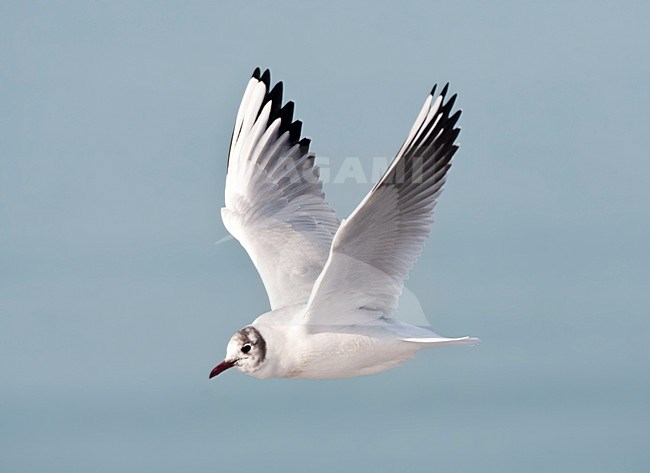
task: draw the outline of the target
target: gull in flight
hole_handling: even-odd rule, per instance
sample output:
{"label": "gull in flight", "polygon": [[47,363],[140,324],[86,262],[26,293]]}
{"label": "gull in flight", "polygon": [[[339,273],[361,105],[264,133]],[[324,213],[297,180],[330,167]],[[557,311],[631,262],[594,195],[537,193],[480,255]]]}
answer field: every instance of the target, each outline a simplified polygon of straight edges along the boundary
{"label": "gull in flight", "polygon": [[210,378],[232,367],[257,378],[284,377],[322,379],[369,375],[393,368],[414,357],[419,350],[444,345],[474,345],[480,341],[474,337],[445,338],[425,328],[404,323],[394,318],[405,279],[421,253],[433,221],[433,212],[458,145],[454,143],[461,129],[455,127],[462,112],[453,110],[456,95],[448,98],[448,84],[437,95],[434,86],[398,153],[383,176],[347,219],[340,221],[325,200],[314,154],[309,151],[310,140],[301,136],[301,121],[293,121],[294,103],[282,104],[282,81],[271,88],[270,72],[257,68],[248,83],[237,115],[229,152],[224,207],[221,212],[225,227],[245,248],[260,275],[268,295],[271,309],[232,336],[227,346],[225,359],[211,371]]}

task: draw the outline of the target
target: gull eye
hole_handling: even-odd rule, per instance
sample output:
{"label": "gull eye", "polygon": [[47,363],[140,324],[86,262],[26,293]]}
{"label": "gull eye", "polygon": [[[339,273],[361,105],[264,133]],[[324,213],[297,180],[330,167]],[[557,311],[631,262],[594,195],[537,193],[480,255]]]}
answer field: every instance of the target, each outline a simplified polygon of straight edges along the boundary
{"label": "gull eye", "polygon": [[251,346],[250,344],[246,344],[242,346],[241,350],[243,353],[247,353],[251,350]]}

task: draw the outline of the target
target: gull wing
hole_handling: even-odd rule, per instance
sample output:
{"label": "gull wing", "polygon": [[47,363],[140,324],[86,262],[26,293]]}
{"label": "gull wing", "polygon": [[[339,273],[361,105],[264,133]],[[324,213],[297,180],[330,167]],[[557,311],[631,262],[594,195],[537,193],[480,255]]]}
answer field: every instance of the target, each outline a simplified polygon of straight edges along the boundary
{"label": "gull wing", "polygon": [[326,261],[333,237],[339,225],[339,220],[325,200],[318,168],[314,163],[315,155],[309,152],[310,140],[301,137],[301,121],[293,121],[293,101],[282,106],[282,82],[270,89],[270,71],[261,72],[258,67],[248,83],[237,116],[229,152],[225,194],[225,206],[221,212],[225,227],[244,247],[259,273],[267,292],[272,310],[307,302],[312,288]]}
{"label": "gull wing", "polygon": [[451,159],[458,148],[455,141],[461,129],[455,127],[461,112],[452,113],[456,95],[447,100],[448,83],[437,97],[433,88],[400,150],[384,175],[348,218],[343,221],[333,240],[327,262],[312,291],[305,314],[305,323],[319,325],[345,325],[367,323],[373,319],[394,314],[408,273],[421,253],[433,221],[433,210],[444,184]]}

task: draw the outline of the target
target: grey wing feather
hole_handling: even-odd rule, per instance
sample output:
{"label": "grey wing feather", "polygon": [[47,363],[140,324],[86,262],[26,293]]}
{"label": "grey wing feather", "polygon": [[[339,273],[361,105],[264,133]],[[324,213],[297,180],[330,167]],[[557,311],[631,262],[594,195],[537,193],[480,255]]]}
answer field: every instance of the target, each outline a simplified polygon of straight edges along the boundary
{"label": "grey wing feather", "polygon": [[339,220],[325,201],[318,169],[314,162],[316,156],[309,151],[310,140],[301,137],[301,121],[293,121],[293,101],[282,106],[282,82],[270,90],[270,73],[266,70],[262,75],[257,68],[248,84],[237,116],[229,153],[226,185],[225,206],[222,210],[222,218],[227,229],[245,248],[256,267],[267,291],[272,309],[307,302],[311,290],[326,261],[332,239],[339,226]]}
{"label": "grey wing feather", "polygon": [[[422,250],[433,221],[433,211],[451,165],[451,159],[458,148],[455,142],[460,130],[456,127],[461,111],[452,112],[456,95],[446,100],[448,85],[434,100],[435,88],[428,97],[405,142],[386,172],[348,219],[344,220],[334,238],[328,260],[313,289],[306,314],[306,323],[321,324],[339,324],[362,323],[370,318],[395,314],[404,282]],[[352,309],[367,309],[357,313],[361,320],[350,320],[349,315]]]}

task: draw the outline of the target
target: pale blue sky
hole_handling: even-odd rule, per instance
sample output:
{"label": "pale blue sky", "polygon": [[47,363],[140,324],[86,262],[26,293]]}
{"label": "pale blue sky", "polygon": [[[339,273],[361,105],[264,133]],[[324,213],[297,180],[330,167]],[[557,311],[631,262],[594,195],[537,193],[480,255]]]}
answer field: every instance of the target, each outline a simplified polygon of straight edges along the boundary
{"label": "pale blue sky", "polygon": [[[646,472],[650,429],[649,204],[650,9],[645,2],[398,2],[332,2],[318,8],[301,2],[0,2],[0,414],[0,470],[10,472],[117,472],[339,471],[560,472]],[[474,335],[484,339],[480,348],[446,348],[425,352],[403,368],[372,377],[333,381],[257,380],[232,371],[209,382],[206,375],[223,354],[228,336],[268,308],[262,286],[244,251],[234,242],[214,246],[226,233],[220,221],[227,150],[236,109],[250,72],[257,66],[271,67],[273,80],[282,80],[316,152],[337,169],[346,157],[390,157],[397,150],[432,83],[450,81],[463,110],[461,146],[437,211],[433,237],[408,282],[436,329],[445,335]],[[326,184],[327,196],[342,217],[352,210],[371,184]]]}

